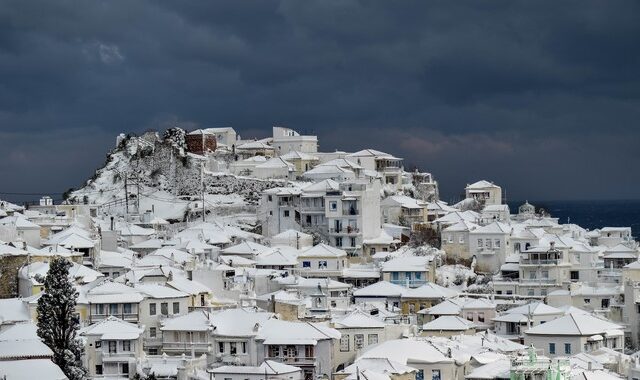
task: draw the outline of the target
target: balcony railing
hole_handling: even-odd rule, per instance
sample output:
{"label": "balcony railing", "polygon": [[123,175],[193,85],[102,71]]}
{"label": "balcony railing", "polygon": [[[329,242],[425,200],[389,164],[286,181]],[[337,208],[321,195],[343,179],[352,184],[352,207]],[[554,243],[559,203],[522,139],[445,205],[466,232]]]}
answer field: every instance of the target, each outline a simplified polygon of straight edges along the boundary
{"label": "balcony railing", "polygon": [[278,357],[268,357],[264,360],[270,360],[292,365],[314,366],[316,363],[316,357],[286,357],[280,356]]}
{"label": "balcony railing", "polygon": [[360,232],[358,228],[348,227],[344,228],[340,228],[336,229],[337,228],[331,228],[329,229],[329,233],[334,234],[351,235],[355,235],[359,233]]}
{"label": "balcony railing", "polygon": [[354,208],[349,208],[347,209],[343,209],[342,211],[342,215],[345,216],[354,216],[359,215],[359,210]]}
{"label": "balcony railing", "polygon": [[520,259],[520,264],[523,265],[557,265],[562,263],[562,260],[558,259]]}
{"label": "balcony railing", "polygon": [[133,321],[137,322],[139,319],[139,314],[137,313],[114,313],[98,314],[92,313],[90,316],[90,320],[93,324],[94,321],[101,321],[109,317],[110,316],[114,316],[121,319],[129,322],[133,322]]}
{"label": "balcony railing", "polygon": [[424,285],[427,281],[423,279],[392,279],[390,282],[394,284],[401,285],[403,286],[408,285],[410,287],[418,287]]}
{"label": "balcony railing", "polygon": [[190,351],[192,348],[196,351],[207,351],[211,343],[205,342],[162,342],[162,346],[163,350],[180,351]]}

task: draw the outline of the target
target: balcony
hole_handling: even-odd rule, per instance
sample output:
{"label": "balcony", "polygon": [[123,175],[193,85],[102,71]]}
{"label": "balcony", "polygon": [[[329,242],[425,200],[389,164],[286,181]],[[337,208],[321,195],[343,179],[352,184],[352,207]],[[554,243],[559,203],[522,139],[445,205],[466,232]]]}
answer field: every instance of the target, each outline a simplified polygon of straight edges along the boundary
{"label": "balcony", "polygon": [[355,216],[359,215],[359,210],[355,208],[343,208],[342,213],[343,216]]}
{"label": "balcony", "polygon": [[528,278],[526,279],[522,279],[520,282],[521,285],[552,285],[561,284],[562,281],[556,280],[557,279],[545,278],[536,278],[532,279]]}
{"label": "balcony", "polygon": [[89,319],[91,323],[101,321],[109,317],[109,316],[113,316],[121,319],[128,322],[137,323],[139,320],[139,313],[117,313],[99,314],[95,314],[91,313]]}
{"label": "balcony", "polygon": [[192,349],[196,352],[208,352],[211,343],[205,342],[163,342],[162,345],[163,350],[167,352],[188,352],[192,350]]}
{"label": "balcony", "polygon": [[329,233],[335,235],[358,235],[359,233],[360,232],[358,228],[351,227],[347,227],[345,228],[341,228],[335,229],[337,228],[331,228],[329,229]]}
{"label": "balcony", "polygon": [[131,351],[119,351],[117,352],[113,352],[111,353],[107,352],[103,352],[102,355],[102,361],[105,362],[127,362],[132,359],[135,359],[135,352]]}
{"label": "balcony", "polygon": [[538,266],[543,265],[556,265],[563,264],[562,260],[560,259],[522,259],[521,257],[520,261],[520,265],[534,265]]}
{"label": "balcony", "polygon": [[394,284],[403,286],[407,286],[407,285],[412,288],[418,287],[424,285],[427,281],[423,279],[392,279],[390,282]]}
{"label": "balcony", "polygon": [[264,360],[270,360],[291,365],[298,366],[315,366],[316,362],[316,357],[268,357]]}

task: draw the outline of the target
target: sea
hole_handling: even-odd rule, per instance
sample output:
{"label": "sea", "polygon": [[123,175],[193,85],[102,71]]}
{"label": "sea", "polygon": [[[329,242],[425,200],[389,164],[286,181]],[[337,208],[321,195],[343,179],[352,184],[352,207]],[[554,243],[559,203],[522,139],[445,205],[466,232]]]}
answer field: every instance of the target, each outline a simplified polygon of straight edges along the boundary
{"label": "sea", "polygon": [[[554,217],[558,218],[560,223],[573,223],[590,230],[605,227],[631,227],[633,236],[638,240],[640,237],[640,199],[638,200],[615,200],[611,201],[599,200],[579,201],[575,200],[563,201],[541,201],[529,200],[529,202],[537,208],[543,208]],[[517,213],[518,207],[525,202],[523,201],[508,202],[511,213]]]}

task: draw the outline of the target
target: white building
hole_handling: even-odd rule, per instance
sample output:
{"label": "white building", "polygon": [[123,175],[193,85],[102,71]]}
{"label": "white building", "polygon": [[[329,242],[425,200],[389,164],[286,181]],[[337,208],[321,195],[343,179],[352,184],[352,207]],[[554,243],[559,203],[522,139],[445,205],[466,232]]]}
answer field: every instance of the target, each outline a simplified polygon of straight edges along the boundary
{"label": "white building", "polygon": [[554,357],[559,355],[564,356],[593,351],[603,347],[622,352],[624,347],[624,331],[622,326],[613,323],[587,314],[569,314],[564,316],[528,329],[525,333],[524,341],[526,345],[531,345],[542,350],[547,355]]}
{"label": "white building", "polygon": [[482,205],[497,205],[502,204],[502,191],[501,187],[496,185],[491,182],[485,180],[481,180],[472,184],[467,185],[465,189],[466,197],[468,199],[472,199],[476,201]]}
{"label": "white building", "polygon": [[306,153],[317,153],[318,141],[317,136],[307,135],[302,135],[292,129],[274,126],[273,129],[273,136],[272,145],[275,151],[278,156],[286,154],[290,152],[295,151]]}
{"label": "white building", "polygon": [[134,324],[126,322],[116,317],[111,316],[103,320],[80,330],[79,335],[86,339],[85,354],[83,359],[85,368],[87,368],[91,377],[120,377],[131,378],[135,372],[137,358],[143,356],[142,334],[145,326],[139,327]]}

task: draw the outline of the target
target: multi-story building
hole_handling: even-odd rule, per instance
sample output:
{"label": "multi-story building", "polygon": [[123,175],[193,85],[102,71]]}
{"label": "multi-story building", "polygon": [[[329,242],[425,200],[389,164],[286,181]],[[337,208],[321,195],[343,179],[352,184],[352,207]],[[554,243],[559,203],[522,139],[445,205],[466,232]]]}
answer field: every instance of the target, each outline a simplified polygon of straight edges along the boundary
{"label": "multi-story building", "polygon": [[276,155],[280,156],[294,151],[306,153],[317,153],[318,141],[317,136],[309,135],[302,135],[294,130],[289,128],[274,126],[272,130],[273,134],[272,139],[272,145]]}
{"label": "multi-story building", "polygon": [[520,263],[519,267],[520,271],[520,279],[519,290],[521,295],[534,296],[546,296],[549,292],[561,288],[564,282],[569,282],[571,266],[569,251],[570,247],[561,242],[560,240],[552,237],[546,237],[541,240],[539,245],[523,252],[520,257]]}
{"label": "multi-story building", "polygon": [[403,159],[401,158],[395,157],[387,153],[371,149],[365,149],[345,156],[347,159],[355,162],[366,170],[375,171],[382,175],[384,184],[392,186],[399,189],[402,185],[403,163]]}
{"label": "multi-story building", "polygon": [[301,190],[297,188],[273,188],[263,192],[258,213],[258,217],[262,224],[262,234],[268,237],[271,237],[287,230],[301,230],[300,198]]}
{"label": "multi-story building", "polygon": [[353,182],[341,183],[338,191],[327,191],[325,198],[325,217],[327,221],[329,240],[331,245],[343,249],[353,256],[362,255],[362,246],[365,239],[377,238],[381,233],[380,202],[380,183],[376,180],[371,181],[362,180]]}
{"label": "multi-story building", "polygon": [[126,322],[113,316],[109,316],[97,323],[81,329],[79,335],[85,339],[85,354],[83,358],[84,364],[91,378],[131,378],[136,372],[136,358],[143,356],[142,334],[145,326],[140,327],[134,324]]}
{"label": "multi-story building", "polygon": [[502,192],[501,187],[496,185],[491,182],[484,180],[482,180],[466,186],[465,190],[466,198],[476,200],[479,204],[484,205],[497,205],[502,204]]}

